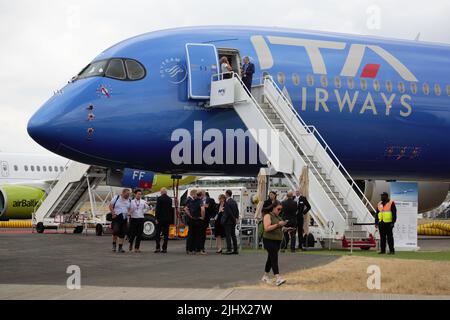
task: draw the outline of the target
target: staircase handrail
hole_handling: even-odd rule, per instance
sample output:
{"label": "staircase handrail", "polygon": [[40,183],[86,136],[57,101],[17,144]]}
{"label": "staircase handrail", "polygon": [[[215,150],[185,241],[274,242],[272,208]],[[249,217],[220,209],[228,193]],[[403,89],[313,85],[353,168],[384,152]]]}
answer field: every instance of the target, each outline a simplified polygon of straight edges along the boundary
{"label": "staircase handrail", "polygon": [[[290,108],[291,110],[298,119],[303,126],[306,131],[314,135],[330,157],[332,161],[336,164],[338,168],[344,176],[344,178],[350,181],[350,187],[354,189],[354,191],[356,187],[357,192],[362,199],[361,199],[364,205],[374,212],[375,210],[370,201],[365,195],[365,194],[356,183],[352,177],[342,163],[335,154],[331,148],[327,143],[316,127],[307,125],[293,106],[292,104],[283,92],[275,82],[271,76],[266,76],[265,79],[270,82]],[[371,213],[366,213],[366,216]]]}

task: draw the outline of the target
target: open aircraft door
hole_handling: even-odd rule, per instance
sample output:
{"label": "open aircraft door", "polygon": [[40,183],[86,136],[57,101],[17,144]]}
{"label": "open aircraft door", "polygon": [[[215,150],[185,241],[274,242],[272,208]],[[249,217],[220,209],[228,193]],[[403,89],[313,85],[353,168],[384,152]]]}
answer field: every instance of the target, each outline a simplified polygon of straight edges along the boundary
{"label": "open aircraft door", "polygon": [[218,74],[219,70],[218,54],[215,46],[211,44],[204,44],[188,43],[186,46],[187,63],[189,78],[188,90],[189,98],[194,99],[210,99],[211,85],[211,80],[214,75]]}

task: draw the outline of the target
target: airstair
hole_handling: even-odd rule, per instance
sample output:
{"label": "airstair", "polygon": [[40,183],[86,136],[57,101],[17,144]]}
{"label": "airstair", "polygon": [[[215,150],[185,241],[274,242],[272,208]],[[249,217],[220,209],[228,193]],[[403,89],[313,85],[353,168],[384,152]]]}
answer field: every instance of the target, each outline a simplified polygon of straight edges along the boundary
{"label": "airstair", "polygon": [[[89,201],[92,207],[95,203],[92,191],[100,184],[106,180],[106,169],[75,162],[70,162],[66,169],[55,182],[51,185],[43,202],[35,210],[33,217],[33,225],[39,233],[43,233],[45,228],[53,228],[68,222],[56,218],[59,217],[72,217],[84,202]],[[95,212],[95,208],[91,208],[91,212]]]}
{"label": "airstair", "polygon": [[269,161],[273,171],[284,175],[292,188],[298,189],[302,170],[306,165],[309,170],[309,201],[312,207],[312,215],[316,223],[334,239],[353,239],[358,243],[374,245],[373,236],[375,230],[373,226],[368,224],[373,223],[371,210],[375,211],[369,201],[320,134],[315,127],[307,125],[296,111],[289,100],[283,93],[271,77],[265,77],[263,85],[252,88],[252,94],[248,92],[238,74],[234,74],[230,79],[224,79],[223,75],[214,75],[211,86],[210,108],[234,108]]}

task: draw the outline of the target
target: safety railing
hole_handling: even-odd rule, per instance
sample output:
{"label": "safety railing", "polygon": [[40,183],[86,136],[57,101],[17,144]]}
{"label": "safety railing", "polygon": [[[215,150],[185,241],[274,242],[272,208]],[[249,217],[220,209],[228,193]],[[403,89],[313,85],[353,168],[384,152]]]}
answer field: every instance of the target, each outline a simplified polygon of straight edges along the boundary
{"label": "safety railing", "polygon": [[[317,168],[312,161],[312,160],[305,156],[304,160],[310,169],[317,173],[316,178],[322,182],[325,189],[329,192],[328,196],[333,203],[342,210],[345,215],[341,217],[347,222],[349,218],[349,213],[345,208],[343,204],[329,185],[322,176]],[[216,81],[226,79],[225,75],[231,74],[234,78],[238,79],[239,82],[244,89],[247,94],[250,98],[254,105],[263,116],[271,128],[273,130],[277,130],[273,124],[252,94],[248,91],[241,78],[234,72],[229,73],[217,74],[212,76],[212,81]],[[300,143],[295,139],[296,134],[288,126],[283,125],[293,138],[293,142],[290,138],[289,140],[293,145],[295,149],[299,148],[305,154],[306,154],[304,149]],[[302,123],[303,127],[307,130],[309,130],[306,124],[300,117],[298,120]],[[286,99],[284,95],[281,91],[281,96]],[[275,87],[276,90],[280,92],[279,88]],[[276,85],[271,78],[273,84]],[[288,105],[291,106],[290,102]]]}
{"label": "safety railing", "polygon": [[241,78],[237,73],[233,72],[230,72],[226,73],[222,73],[216,74],[212,76],[212,81],[218,81],[228,79],[230,78],[224,78],[225,75],[231,75],[231,77],[237,79],[241,86],[245,91],[250,98],[253,103],[257,108],[265,119],[269,124],[272,130],[276,131],[275,127],[265,113],[253,95],[248,90]]}
{"label": "safety railing", "polygon": [[64,170],[60,171],[52,182],[41,197],[42,198],[39,198],[37,203],[33,208],[32,216],[32,220],[33,230],[36,223],[35,215],[40,206],[48,195],[51,192],[58,182],[61,175],[65,173],[67,169],[72,162],[71,160],[68,160],[64,167]]}
{"label": "safety railing", "polygon": [[[352,188],[358,195],[365,206],[371,211],[375,212],[375,209],[372,205],[370,201],[365,195],[365,194],[360,188],[331,148],[326,142],[323,137],[315,126],[308,126],[301,117],[293,106],[292,104],[275,82],[271,76],[266,76],[266,81],[269,81],[283,99],[300,122],[306,131],[311,134],[315,136],[319,142],[343,175],[346,180],[349,181],[350,188]],[[370,212],[365,215],[366,218],[370,213]]]}
{"label": "safety railing", "polygon": [[[308,156],[302,157],[309,169],[313,171],[314,175],[319,181],[323,183],[323,188],[330,193],[327,193],[328,197],[340,210],[338,210],[344,220],[347,222],[350,217],[347,209],[345,209],[344,205],[323,177],[321,173],[317,167],[314,163]],[[308,154],[302,145],[297,139],[297,135],[290,127],[285,125],[286,130],[288,131],[291,136],[293,140],[289,139],[296,149],[299,148],[303,154]],[[302,118],[298,119],[307,132],[310,134],[309,130],[306,125]],[[278,94],[280,94],[280,88],[274,87]],[[309,149],[309,154],[314,154],[313,150]],[[283,94],[279,95],[284,99],[287,99]],[[291,104],[286,100],[286,104],[287,102],[289,107]],[[297,121],[297,118],[294,119]]]}

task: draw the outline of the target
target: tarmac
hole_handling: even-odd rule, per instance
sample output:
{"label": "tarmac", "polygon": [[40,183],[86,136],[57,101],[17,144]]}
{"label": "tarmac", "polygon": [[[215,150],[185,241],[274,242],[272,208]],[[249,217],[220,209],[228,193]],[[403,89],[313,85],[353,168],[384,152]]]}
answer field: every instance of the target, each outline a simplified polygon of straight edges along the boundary
{"label": "tarmac", "polygon": [[[186,299],[193,300],[215,299],[224,300],[287,300],[362,299],[366,300],[405,299],[449,299],[449,297],[441,297],[322,292],[318,293],[297,291],[265,290],[236,288],[245,285],[252,285],[258,283],[261,277],[266,258],[265,252],[243,252],[239,255],[225,256],[216,254],[213,248],[207,256],[189,256],[185,254],[185,242],[178,240],[169,241],[169,254],[154,254],[154,242],[146,241],[142,243],[143,254],[129,253],[120,254],[111,252],[111,236],[97,237],[93,235],[55,234],[0,234],[0,300],[14,299],[97,299],[182,300]],[[334,256],[281,254],[280,265],[283,273],[316,267],[327,264],[339,258]],[[70,266],[78,266],[81,272],[81,290],[68,290],[67,283],[69,276],[66,269]],[[435,240],[427,240],[426,246],[430,247]],[[447,245],[449,240],[443,240]]]}

